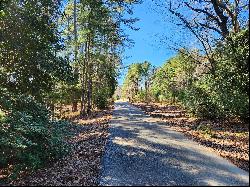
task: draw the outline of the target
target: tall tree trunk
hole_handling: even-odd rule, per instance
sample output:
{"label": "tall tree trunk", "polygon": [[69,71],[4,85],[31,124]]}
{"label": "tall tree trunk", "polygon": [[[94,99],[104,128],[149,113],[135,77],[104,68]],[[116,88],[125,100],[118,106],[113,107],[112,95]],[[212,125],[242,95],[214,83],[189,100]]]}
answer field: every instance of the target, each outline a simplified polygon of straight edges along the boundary
{"label": "tall tree trunk", "polygon": [[88,84],[88,91],[87,95],[88,103],[87,111],[88,115],[90,115],[92,107],[91,102],[92,104],[92,77],[89,77]]}
{"label": "tall tree trunk", "polygon": [[82,117],[86,115],[86,98],[85,100],[86,94],[86,88],[87,74],[88,58],[88,39],[85,43],[85,54],[83,67],[82,76],[82,88],[81,103],[81,110],[80,114]]}
{"label": "tall tree trunk", "polygon": [[145,80],[145,96],[146,104],[148,104],[148,87],[147,80]]}
{"label": "tall tree trunk", "polygon": [[[78,59],[77,58],[78,54],[77,39],[78,41],[77,36],[77,10],[76,8],[77,4],[77,0],[74,0],[74,41],[75,43],[74,48],[75,46],[74,51],[74,59],[76,64]],[[73,90],[72,97],[72,112],[76,112],[77,110],[77,105],[76,94]],[[76,74],[80,73],[78,71],[78,69],[79,68],[75,67],[74,73]]]}
{"label": "tall tree trunk", "polygon": [[77,101],[74,99],[73,98],[72,105],[72,112],[76,112],[78,107],[77,108],[78,104],[77,106]]}
{"label": "tall tree trunk", "polygon": [[88,54],[88,69],[87,67],[88,73],[87,71],[88,76],[88,80],[87,85],[88,83],[87,87],[88,87],[87,91],[88,89],[87,94],[87,114],[90,115],[92,107],[91,103],[92,95],[92,63],[90,54],[91,42],[91,36],[87,39],[89,39],[88,52],[89,56]]}
{"label": "tall tree trunk", "polygon": [[78,53],[77,49],[78,51],[77,46],[77,14],[76,10],[77,12],[76,7],[77,2],[76,1],[78,0],[74,0],[74,38],[75,46],[74,44],[75,49],[74,47],[75,62],[77,61],[77,51]]}

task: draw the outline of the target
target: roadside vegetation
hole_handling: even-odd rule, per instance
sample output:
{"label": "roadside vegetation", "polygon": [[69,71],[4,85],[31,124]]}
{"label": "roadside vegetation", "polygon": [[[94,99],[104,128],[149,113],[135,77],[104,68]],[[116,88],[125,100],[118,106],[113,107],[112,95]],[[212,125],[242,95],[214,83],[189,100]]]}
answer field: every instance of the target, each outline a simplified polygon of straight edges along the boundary
{"label": "roadside vegetation", "polygon": [[[128,41],[121,28],[122,24],[131,28],[136,19],[126,17],[125,12],[132,14],[131,10],[132,6],[137,1],[99,1],[89,0],[83,1],[73,0],[63,1],[45,0],[23,1],[15,0],[11,1],[3,0],[0,4],[0,180],[6,182],[13,180],[24,174],[35,171],[40,168],[44,167],[71,153],[71,147],[67,141],[73,136],[70,129],[74,127],[73,123],[76,118],[84,120],[91,118],[99,111],[109,108],[112,103],[112,97],[117,84],[116,78],[121,60],[121,54],[123,47]],[[74,120],[68,120],[67,114],[74,116]],[[65,105],[71,105],[66,110]]]}
{"label": "roadside vegetation", "polygon": [[[153,116],[167,119],[169,126],[172,119],[173,126],[180,127],[192,137],[207,145],[220,151],[227,150],[222,155],[226,157],[236,157],[230,159],[248,171],[249,131],[249,41],[248,17],[239,16],[248,8],[240,8],[245,4],[231,4],[227,1],[202,1],[195,3],[187,1],[184,2],[179,2],[179,6],[170,4],[168,9],[176,19],[178,24],[183,26],[186,30],[191,32],[201,44],[195,48],[188,48],[184,46],[178,49],[175,56],[169,59],[160,67],[155,67],[149,62],[134,63],[129,66],[122,89],[123,98],[127,98],[131,102],[148,112]],[[186,8],[191,13],[200,15],[196,20],[181,14],[180,8]],[[192,123],[188,122],[187,118],[181,119],[188,116]],[[236,151],[236,147],[242,147]],[[172,110],[167,108],[172,106]],[[223,132],[220,136],[218,132]]]}
{"label": "roadside vegetation", "polygon": [[[127,97],[131,102],[167,102],[179,104],[192,114],[199,117],[214,118],[236,117],[247,120],[249,117],[249,75],[248,71],[249,63],[249,55],[248,51],[249,47],[249,39],[248,41],[249,32],[247,28],[237,33],[233,33],[223,42],[223,46],[220,46],[214,49],[215,62],[212,70],[210,64],[206,57],[200,54],[196,51],[189,52],[181,48],[177,55],[168,60],[161,67],[155,68],[148,62],[130,64],[123,86],[123,97]],[[196,61],[197,58],[202,62],[200,63]]]}
{"label": "roadside vegetation", "polygon": [[[13,184],[56,185],[61,181],[60,185],[96,185],[99,172],[101,158],[108,133],[108,121],[111,117],[112,106],[117,85],[117,79],[122,61],[124,48],[130,46],[131,41],[123,30],[127,29],[138,30],[133,24],[139,20],[133,17],[133,5],[140,4],[141,0],[9,0],[0,0],[0,184]],[[248,150],[249,145],[244,143],[249,134],[247,121],[249,117],[249,34],[248,1],[224,1],[212,0],[210,1],[175,1],[175,5],[170,2],[163,6],[159,2],[159,7],[163,7],[176,18],[176,22],[196,37],[200,44],[194,48],[176,47],[178,52],[161,67],[155,67],[148,61],[132,64],[129,68],[122,90],[123,96],[134,103],[141,102],[151,105],[157,103],[164,105],[174,105],[185,111],[185,115],[204,120],[219,120],[233,122],[231,126],[225,130],[224,126],[218,126],[224,130],[230,137],[237,126],[236,141],[244,144],[244,149]],[[196,127],[209,136],[214,137],[213,126],[208,125]],[[78,173],[72,179],[72,172],[75,166]],[[196,14],[191,17],[181,8]],[[242,124],[242,131],[236,124]],[[244,137],[242,141],[237,137]]]}

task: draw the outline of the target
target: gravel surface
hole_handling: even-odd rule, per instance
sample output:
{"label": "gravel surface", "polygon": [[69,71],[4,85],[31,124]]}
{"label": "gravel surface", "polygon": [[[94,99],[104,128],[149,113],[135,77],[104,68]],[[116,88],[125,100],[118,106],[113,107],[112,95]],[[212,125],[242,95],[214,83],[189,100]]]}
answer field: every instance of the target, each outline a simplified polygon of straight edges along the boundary
{"label": "gravel surface", "polygon": [[114,186],[126,185],[124,186],[149,185],[182,185],[186,186],[195,185],[249,185],[249,173],[237,167],[208,149],[195,142],[188,139],[182,134],[178,132],[170,130],[166,124],[160,123],[153,118],[126,102],[120,102],[115,104],[115,109],[113,113],[113,118],[110,123],[110,136],[102,162],[101,175],[99,185],[103,186],[107,185]]}

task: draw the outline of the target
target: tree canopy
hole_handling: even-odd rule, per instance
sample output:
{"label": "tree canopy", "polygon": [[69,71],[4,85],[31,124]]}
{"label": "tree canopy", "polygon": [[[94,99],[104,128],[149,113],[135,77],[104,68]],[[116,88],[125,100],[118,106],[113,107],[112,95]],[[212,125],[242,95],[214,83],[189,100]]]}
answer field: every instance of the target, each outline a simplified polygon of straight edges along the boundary
{"label": "tree canopy", "polygon": [[[63,104],[72,104],[72,111],[78,111],[78,103],[81,103],[80,112],[82,117],[89,115],[97,108],[102,109],[108,107],[110,103],[117,84],[118,67],[121,62],[121,54],[124,46],[129,40],[121,28],[122,24],[134,29],[133,24],[137,19],[125,16],[127,14],[132,15],[132,5],[140,2],[133,0],[129,1],[121,0],[70,0],[66,1],[42,0],[22,1],[18,0],[8,1],[0,1],[0,148],[0,165],[4,167],[15,164],[13,176],[26,169],[36,169],[55,159],[63,156],[68,148],[64,145],[64,132],[69,123],[61,120],[61,113]],[[60,115],[55,115],[55,110],[59,106]]]}

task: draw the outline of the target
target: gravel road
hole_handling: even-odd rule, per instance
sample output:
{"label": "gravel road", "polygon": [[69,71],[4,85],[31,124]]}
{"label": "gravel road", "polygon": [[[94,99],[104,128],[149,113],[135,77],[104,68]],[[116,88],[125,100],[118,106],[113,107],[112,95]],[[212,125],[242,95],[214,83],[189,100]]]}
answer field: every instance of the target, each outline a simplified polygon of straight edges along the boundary
{"label": "gravel road", "polygon": [[141,185],[160,186],[171,186],[176,185],[189,186],[212,185],[227,185],[231,186],[240,185],[249,185],[249,173],[237,167],[215,153],[187,138],[181,133],[170,130],[166,124],[158,123],[156,118],[152,118],[133,106],[126,102],[119,102],[115,104],[115,109],[113,113],[113,117],[110,123],[110,137],[108,141],[102,163],[101,175],[99,185],[104,186],[137,186]]}

